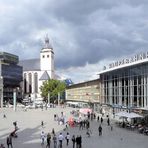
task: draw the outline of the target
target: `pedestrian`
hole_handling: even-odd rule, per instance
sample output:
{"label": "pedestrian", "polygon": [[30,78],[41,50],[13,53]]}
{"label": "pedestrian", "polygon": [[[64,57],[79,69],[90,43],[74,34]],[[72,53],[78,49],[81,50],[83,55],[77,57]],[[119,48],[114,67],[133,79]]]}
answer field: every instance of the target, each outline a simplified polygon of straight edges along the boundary
{"label": "pedestrian", "polygon": [[66,142],[67,146],[69,145],[70,135],[67,131],[67,134],[65,138],[66,138],[67,144]]}
{"label": "pedestrian", "polygon": [[96,119],[96,114],[94,112],[94,119]]}
{"label": "pedestrian", "polygon": [[51,138],[51,136],[49,132],[47,135],[47,143],[46,148],[50,148]]}
{"label": "pedestrian", "polygon": [[11,147],[12,148],[13,148],[12,141],[12,136],[10,134],[7,138],[6,144],[7,142],[7,147],[9,148],[10,145]]}
{"label": "pedestrian", "polygon": [[44,122],[42,120],[41,123],[42,129],[44,126]]}
{"label": "pedestrian", "polygon": [[108,127],[110,124],[110,120],[108,116],[107,121]]}
{"label": "pedestrian", "polygon": [[72,139],[73,147],[74,148],[75,148],[75,144],[76,140],[75,135],[73,135],[71,141]]}
{"label": "pedestrian", "polygon": [[101,116],[101,125],[103,122],[103,118]]}
{"label": "pedestrian", "polygon": [[76,141],[76,148],[79,148],[79,136],[77,134]]}
{"label": "pedestrian", "polygon": [[56,121],[57,117],[56,113],[55,115],[54,113],[54,121]]}
{"label": "pedestrian", "polygon": [[45,134],[44,131],[42,131],[40,136],[41,140],[41,145],[44,145],[45,138]]}
{"label": "pedestrian", "polygon": [[97,121],[98,122],[99,122],[99,118],[100,118],[98,114]]}
{"label": "pedestrian", "polygon": [[89,138],[92,133],[90,129],[87,129],[87,130],[86,134]]}
{"label": "pedestrian", "polygon": [[113,126],[111,124],[110,128],[111,126],[111,131],[113,131]]}
{"label": "pedestrian", "polygon": [[79,139],[79,148],[82,148],[82,138],[80,134]]}
{"label": "pedestrian", "polygon": [[81,120],[79,123],[79,130],[83,129],[83,128],[82,125],[83,127],[83,122]]}
{"label": "pedestrian", "polygon": [[62,144],[64,139],[64,137],[62,133],[60,133],[58,137],[59,144],[59,148],[62,148]]}
{"label": "pedestrian", "polygon": [[52,131],[52,135],[55,135],[55,131],[53,127]]}
{"label": "pedestrian", "polygon": [[0,148],[4,148],[6,147],[2,144],[1,143]]}
{"label": "pedestrian", "polygon": [[99,136],[103,135],[102,134],[102,129],[101,124],[98,129],[99,133]]}
{"label": "pedestrian", "polygon": [[53,140],[54,148],[57,148],[57,140],[56,133],[53,137]]}
{"label": "pedestrian", "polygon": [[86,129],[89,129],[90,127],[90,123],[87,119],[86,125]]}
{"label": "pedestrian", "polygon": [[7,115],[3,114],[3,118],[6,118],[6,116]]}

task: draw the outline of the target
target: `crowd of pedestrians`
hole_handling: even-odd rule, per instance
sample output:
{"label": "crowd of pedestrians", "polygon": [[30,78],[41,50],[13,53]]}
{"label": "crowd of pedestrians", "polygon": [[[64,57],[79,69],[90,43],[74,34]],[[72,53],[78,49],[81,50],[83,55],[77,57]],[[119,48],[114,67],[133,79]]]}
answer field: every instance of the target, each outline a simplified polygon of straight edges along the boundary
{"label": "crowd of pedestrians", "polygon": [[[63,144],[65,140],[66,147],[67,145],[68,147],[71,142],[72,147],[75,148],[82,148],[82,137],[78,132],[78,135],[74,135],[70,133],[68,129],[68,125],[65,121],[65,115],[62,111],[61,113],[61,116],[59,116],[56,114],[54,114],[54,121],[58,122],[59,125],[61,124],[59,122],[61,122],[66,125],[66,130],[65,128],[66,134],[61,132],[60,133],[56,135],[54,128],[51,131],[51,133],[49,132],[46,134],[43,129],[44,127],[44,121],[41,121],[41,126],[42,128],[40,136],[41,142],[41,146],[43,146],[47,148],[50,148],[52,143],[53,147],[54,148],[63,148]],[[88,112],[88,113],[86,116],[88,117],[83,120],[80,120],[78,129],[81,130],[86,130],[86,133],[87,137],[91,137],[92,132],[90,126],[92,121],[95,120],[98,122],[98,130],[99,136],[102,136],[103,132],[102,123],[103,125],[103,116],[101,115],[96,116],[96,114]],[[14,127],[14,131],[10,133],[6,139],[7,148],[13,148],[13,144],[12,139],[13,137],[17,137],[16,131],[18,130],[17,123],[18,122],[13,122]],[[110,119],[108,115],[107,118],[107,125],[110,126]],[[2,144],[0,144],[0,148],[4,148],[6,147]],[[111,125],[111,130],[113,129]],[[3,117],[6,118],[6,117],[7,116]],[[76,128],[78,127],[73,127]]]}

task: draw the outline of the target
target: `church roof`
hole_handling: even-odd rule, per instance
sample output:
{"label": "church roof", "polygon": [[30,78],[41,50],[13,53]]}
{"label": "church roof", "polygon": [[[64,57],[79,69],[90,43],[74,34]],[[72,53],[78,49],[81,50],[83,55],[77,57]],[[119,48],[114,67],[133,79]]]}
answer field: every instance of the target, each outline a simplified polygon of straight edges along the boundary
{"label": "church roof", "polygon": [[17,64],[23,67],[23,71],[36,71],[40,70],[40,59],[27,59],[29,60],[25,60],[19,61],[19,64]]}
{"label": "church roof", "polygon": [[50,77],[47,72],[48,71],[44,71],[44,72],[40,78],[39,80],[49,80],[50,78]]}

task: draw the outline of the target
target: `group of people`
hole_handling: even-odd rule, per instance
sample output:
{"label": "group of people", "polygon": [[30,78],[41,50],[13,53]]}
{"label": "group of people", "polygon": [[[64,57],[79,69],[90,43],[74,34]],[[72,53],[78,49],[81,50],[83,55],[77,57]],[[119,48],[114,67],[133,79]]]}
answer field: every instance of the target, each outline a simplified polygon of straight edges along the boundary
{"label": "group of people", "polygon": [[[7,148],[13,148],[12,140],[13,136],[14,138],[18,138],[17,137],[16,131],[18,130],[17,121],[15,121],[14,123],[13,121],[14,129],[7,137],[6,140]],[[4,144],[0,144],[0,148],[5,148]],[[5,118],[6,118],[6,117],[5,116]]]}
{"label": "group of people", "polygon": [[50,148],[51,144],[51,141],[53,141],[53,147],[56,148],[57,148],[58,145],[58,148],[62,148],[63,146],[63,141],[66,140],[66,145],[68,146],[71,139],[73,147],[74,148],[81,148],[82,146],[82,139],[81,135],[80,135],[76,137],[75,136],[74,134],[72,137],[72,139],[69,133],[68,131],[65,137],[62,133],[62,132],[57,136],[55,133],[54,129],[53,129],[51,134],[49,133],[48,132],[47,137],[44,132],[45,131],[42,131],[40,136],[41,138],[41,145],[44,145],[46,140],[47,145],[46,143],[46,148]]}

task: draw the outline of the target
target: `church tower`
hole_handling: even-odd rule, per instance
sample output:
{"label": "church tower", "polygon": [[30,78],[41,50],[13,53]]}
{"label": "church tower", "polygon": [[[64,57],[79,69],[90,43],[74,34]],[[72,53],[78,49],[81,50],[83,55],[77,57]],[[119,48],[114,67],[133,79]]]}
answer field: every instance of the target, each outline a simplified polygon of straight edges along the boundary
{"label": "church tower", "polygon": [[40,67],[42,72],[45,73],[45,72],[49,75],[50,79],[54,79],[54,52],[52,46],[50,45],[48,36],[46,34],[44,46],[41,50],[40,53]]}

